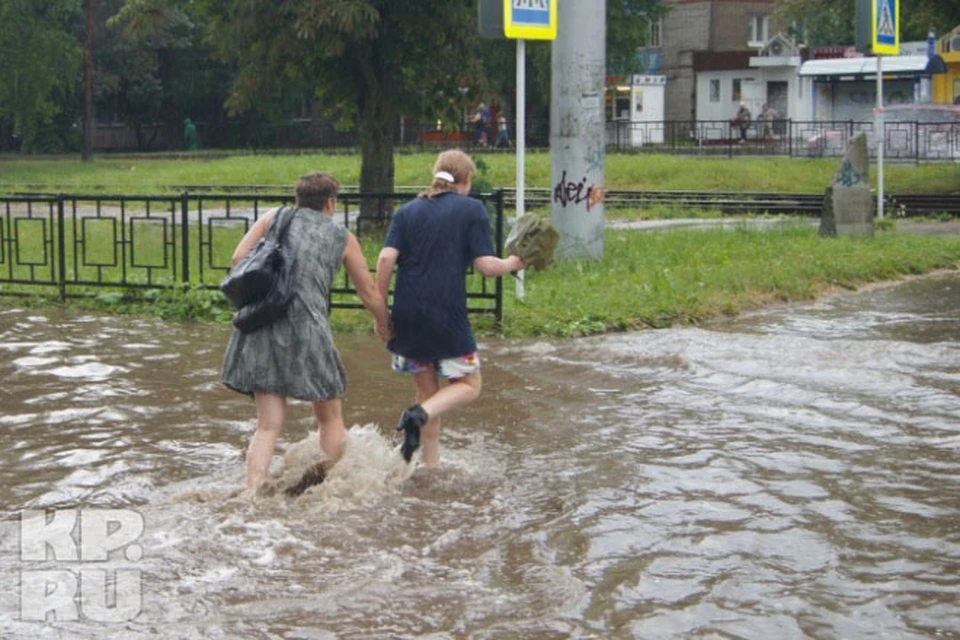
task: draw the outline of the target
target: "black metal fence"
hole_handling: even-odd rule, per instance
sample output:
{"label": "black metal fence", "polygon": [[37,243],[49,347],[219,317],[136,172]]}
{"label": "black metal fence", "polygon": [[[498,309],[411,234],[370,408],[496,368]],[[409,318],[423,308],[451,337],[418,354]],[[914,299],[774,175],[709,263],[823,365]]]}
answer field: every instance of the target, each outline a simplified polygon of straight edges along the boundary
{"label": "black metal fence", "polygon": [[[669,121],[642,123],[611,121],[606,124],[606,149],[611,152],[658,153],[728,156],[749,155],[776,155],[794,157],[842,157],[850,139],[860,131],[867,134],[871,154],[875,154],[875,123],[871,120],[805,121],[777,119],[768,121],[752,120],[742,132],[738,124],[728,120]],[[885,156],[893,160],[921,163],[960,160],[960,122],[889,121],[885,123]],[[472,123],[459,123],[452,129],[438,128],[436,124],[408,124],[400,129],[395,142],[398,150],[430,151],[442,148],[458,147],[475,151],[509,151],[515,147],[515,122],[506,122],[506,141],[499,140],[497,124],[490,124],[482,137]],[[271,135],[257,141],[252,148],[279,149],[328,148],[356,148],[359,142],[355,132],[332,132],[328,126],[301,122],[293,122],[272,131]],[[527,122],[526,146],[532,149],[549,148],[549,123],[541,121]]]}
{"label": "black metal fence", "polygon": [[[795,157],[842,157],[851,138],[861,132],[866,133],[870,155],[876,155],[875,123],[871,121],[799,121],[787,120],[753,121],[743,129],[731,121],[671,121],[656,123],[611,122],[607,124],[607,150],[646,152],[668,151],[674,153],[733,156],[746,154],[777,155]],[[926,122],[903,121],[885,123],[885,158],[918,163],[960,160],[960,122]]]}
{"label": "black metal fence", "polygon": [[[873,120],[805,121],[778,119],[751,121],[743,131],[731,120],[683,120],[641,123],[611,121],[606,123],[606,151],[620,153],[665,153],[735,157],[741,155],[776,155],[794,157],[842,157],[850,139],[858,132],[867,133],[871,155],[876,154]],[[331,123],[306,120],[293,120],[286,124],[249,130],[241,128],[226,136],[223,126],[208,130],[204,123],[197,123],[205,149],[240,149],[256,153],[313,150],[356,150],[360,144],[357,131],[338,131]],[[492,123],[482,132],[471,122],[441,123],[417,123],[405,121],[398,129],[394,142],[397,151],[424,152],[453,147],[485,152],[510,151],[515,147],[516,129],[514,120],[506,122],[505,137],[501,138],[498,124]],[[890,121],[885,122],[885,156],[896,161],[920,163],[960,160],[960,122]],[[527,122],[525,144],[528,149],[548,149],[550,142],[549,121],[534,119]],[[135,150],[130,131],[101,141],[98,151],[130,151]],[[176,150],[182,148],[182,142],[164,139],[150,150]],[[124,136],[126,142],[111,142]],[[155,129],[163,125],[144,125]]]}
{"label": "black metal fence", "polygon": [[[229,268],[234,248],[253,222],[273,207],[292,203],[292,195],[188,193],[164,196],[60,194],[0,197],[0,293],[22,293],[37,287],[53,287],[61,298],[89,292],[91,288],[107,287],[125,289],[174,287],[189,284],[215,290]],[[357,235],[371,265],[377,257],[393,211],[413,197],[410,193],[370,194],[340,193],[336,218]],[[500,278],[489,280],[472,271],[467,275],[468,309],[474,313],[492,314],[498,321],[502,320],[502,282]],[[502,253],[504,238],[504,195],[502,191],[476,196],[485,204],[490,215],[494,242],[498,253]],[[360,308],[362,304],[343,269],[331,294],[331,308]]]}

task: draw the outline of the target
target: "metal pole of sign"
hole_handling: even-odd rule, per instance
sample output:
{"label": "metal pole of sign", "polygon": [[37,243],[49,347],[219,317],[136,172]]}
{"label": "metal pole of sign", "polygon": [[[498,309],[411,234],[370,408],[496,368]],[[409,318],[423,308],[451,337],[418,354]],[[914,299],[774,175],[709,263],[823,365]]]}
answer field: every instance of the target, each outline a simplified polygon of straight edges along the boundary
{"label": "metal pole of sign", "polygon": [[875,120],[876,135],[878,140],[877,151],[878,156],[877,165],[878,178],[877,209],[877,220],[883,219],[884,213],[884,158],[885,136],[885,123],[883,103],[883,79],[882,62],[883,56],[878,54],[877,57],[877,116]]}
{"label": "metal pole of sign", "polygon": [[[516,162],[516,219],[523,215],[525,208],[525,42],[524,38],[517,38],[516,68]],[[516,298],[522,302],[525,298],[525,270],[519,270],[516,275]]]}

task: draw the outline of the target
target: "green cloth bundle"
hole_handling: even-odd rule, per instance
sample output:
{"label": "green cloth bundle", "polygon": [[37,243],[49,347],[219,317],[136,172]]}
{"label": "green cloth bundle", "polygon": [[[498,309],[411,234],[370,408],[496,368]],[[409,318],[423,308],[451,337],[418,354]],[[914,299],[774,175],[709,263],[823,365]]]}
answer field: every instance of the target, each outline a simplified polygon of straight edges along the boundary
{"label": "green cloth bundle", "polygon": [[534,214],[526,213],[516,219],[515,223],[506,240],[506,248],[508,253],[516,255],[539,271],[545,270],[552,263],[554,251],[559,241],[559,233],[549,221],[545,220]]}

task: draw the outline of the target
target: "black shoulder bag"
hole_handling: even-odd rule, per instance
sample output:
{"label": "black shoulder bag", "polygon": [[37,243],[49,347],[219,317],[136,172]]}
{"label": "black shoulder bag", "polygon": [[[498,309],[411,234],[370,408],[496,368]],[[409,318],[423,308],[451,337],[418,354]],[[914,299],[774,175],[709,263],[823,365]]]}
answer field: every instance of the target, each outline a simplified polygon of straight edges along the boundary
{"label": "black shoulder bag", "polygon": [[267,326],[283,317],[292,298],[296,259],[289,247],[284,244],[287,231],[296,213],[296,209],[285,207],[278,211],[271,227],[276,226],[276,233],[272,238],[269,233],[230,271],[219,287],[224,294],[238,309],[233,318],[233,325],[242,332],[252,332]]}

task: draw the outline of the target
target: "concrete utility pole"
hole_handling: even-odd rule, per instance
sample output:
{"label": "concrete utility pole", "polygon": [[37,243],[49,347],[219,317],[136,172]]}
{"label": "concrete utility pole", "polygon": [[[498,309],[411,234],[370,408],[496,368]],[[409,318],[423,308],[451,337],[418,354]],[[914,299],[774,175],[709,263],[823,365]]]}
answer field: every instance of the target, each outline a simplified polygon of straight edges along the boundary
{"label": "concrete utility pole", "polygon": [[552,64],[550,146],[552,158],[552,219],[561,236],[557,251],[558,258],[591,257],[600,260],[603,256],[604,241],[605,145],[604,104],[606,76],[606,2],[584,2],[580,0],[558,0],[558,35],[552,46]]}

